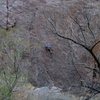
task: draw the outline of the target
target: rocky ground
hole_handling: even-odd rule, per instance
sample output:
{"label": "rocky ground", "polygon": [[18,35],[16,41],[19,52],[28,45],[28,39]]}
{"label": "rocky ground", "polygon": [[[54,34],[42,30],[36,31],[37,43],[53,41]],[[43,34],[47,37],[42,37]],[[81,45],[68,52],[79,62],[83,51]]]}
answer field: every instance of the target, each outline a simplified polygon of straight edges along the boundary
{"label": "rocky ground", "polygon": [[[29,84],[25,84],[27,85],[23,87],[19,87],[20,89],[13,92],[13,100],[86,100],[86,99],[85,95],[84,97],[82,96],[78,97],[74,95],[72,95],[69,93],[60,93],[58,88],[54,87],[52,87],[49,91],[49,88],[47,87],[43,87],[39,89],[38,87],[37,89],[33,87]],[[100,100],[100,95],[97,95],[93,97],[88,100]],[[88,94],[87,95],[88,97]]]}

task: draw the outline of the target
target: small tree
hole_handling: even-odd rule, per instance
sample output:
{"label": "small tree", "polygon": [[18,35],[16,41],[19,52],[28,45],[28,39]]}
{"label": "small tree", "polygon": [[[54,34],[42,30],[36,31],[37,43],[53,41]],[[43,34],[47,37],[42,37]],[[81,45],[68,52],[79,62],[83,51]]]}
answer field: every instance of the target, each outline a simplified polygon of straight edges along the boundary
{"label": "small tree", "polygon": [[[71,51],[73,48],[73,51],[71,52],[75,53],[74,47],[72,46],[78,45],[79,48],[83,48],[87,52],[90,54],[90,58],[91,58],[91,56],[94,61],[93,66],[87,66],[85,62],[84,66],[85,68],[91,72],[92,72],[92,75],[88,76],[91,77],[90,84],[88,84],[88,82],[84,80],[80,82],[82,87],[88,88],[94,94],[100,93],[100,88],[99,90],[100,82],[100,57],[98,53],[97,52],[99,48],[100,44],[100,39],[98,31],[94,29],[96,27],[94,26],[95,22],[93,23],[91,23],[91,22],[95,17],[97,21],[99,19],[95,16],[92,16],[91,12],[88,12],[83,8],[75,14],[74,15],[71,15],[71,11],[69,15],[65,13],[67,12],[65,11],[61,12],[63,13],[58,14],[58,12],[48,13],[44,13],[44,15],[47,20],[48,25],[47,30],[49,29],[52,33],[61,38],[65,40],[70,43]],[[72,60],[74,57],[75,56],[72,56]],[[81,75],[79,74],[81,78],[82,73]],[[98,26],[97,24],[96,29]],[[87,60],[90,61],[90,59]],[[90,95],[89,99],[91,97]],[[79,73],[78,71],[76,72]],[[74,63],[73,64],[74,66]],[[76,69],[77,71],[77,68]]]}
{"label": "small tree", "polygon": [[3,100],[7,99],[8,100],[12,99],[11,98],[11,97],[13,90],[15,87],[17,83],[17,82],[21,75],[20,74],[19,64],[17,63],[19,63],[18,60],[19,59],[18,56],[18,50],[17,52],[15,48],[12,53],[11,55],[11,51],[8,50],[8,47],[5,43],[4,41],[3,44],[2,50],[1,53],[2,51],[0,59],[1,61],[2,62],[0,67],[2,68],[0,72],[0,81],[1,79],[0,88],[0,98]]}

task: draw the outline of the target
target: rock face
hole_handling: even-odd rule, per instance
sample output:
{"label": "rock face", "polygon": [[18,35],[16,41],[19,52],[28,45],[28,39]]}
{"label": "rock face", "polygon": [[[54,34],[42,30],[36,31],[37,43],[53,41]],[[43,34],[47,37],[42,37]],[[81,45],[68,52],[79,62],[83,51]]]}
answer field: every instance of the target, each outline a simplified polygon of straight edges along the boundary
{"label": "rock face", "polygon": [[[52,17],[55,18],[56,22],[58,26],[57,27],[58,31],[62,33],[66,27],[59,27],[60,25],[64,25],[63,21],[64,18],[68,18],[68,14],[70,14],[72,16],[76,16],[79,14],[78,11],[83,11],[83,8],[81,7],[86,7],[86,4],[87,3],[80,0],[76,2],[73,1],[72,3],[66,12],[67,13],[68,13],[67,15],[65,14],[66,17],[62,18],[58,16],[64,15],[60,12],[58,12],[62,9],[58,8],[54,7],[54,8],[49,8],[46,6],[44,13],[48,15],[45,17],[44,16],[42,12],[44,11],[41,10],[44,10],[44,6],[37,11],[37,15],[34,23],[35,23],[34,29],[35,29],[32,34],[31,43],[31,66],[29,69],[29,82],[31,82],[34,86],[38,87],[49,86],[56,86],[68,92],[69,88],[75,93],[77,93],[81,91],[81,80],[87,80],[87,83],[89,79],[91,80],[90,76],[86,74],[89,72],[84,68],[84,64],[80,64],[80,62],[83,63],[87,63],[85,64],[90,65],[90,62],[86,59],[92,59],[88,52],[74,44],[71,44],[72,46],[72,48],[70,48],[70,43],[69,42],[57,37],[48,29],[46,21],[46,18],[47,16],[48,18]],[[77,25],[75,25],[72,31],[76,32],[72,34],[76,34],[76,38],[78,31],[80,35],[80,33],[78,28],[77,27],[76,29]],[[76,59],[75,57],[73,61],[72,51],[69,50],[74,49],[74,52],[76,55]],[[88,40],[94,40],[86,33],[85,35],[87,36],[86,39]],[[70,19],[69,20],[67,19],[69,22],[69,24],[72,23]],[[71,30],[66,30],[69,32],[69,36],[71,34],[70,31]],[[86,27],[84,23],[84,22],[81,24],[85,27]],[[97,38],[98,34],[95,34]],[[55,16],[53,15],[54,13],[55,15]],[[52,28],[51,25],[50,28]],[[57,13],[58,15],[55,14]]]}
{"label": "rock face", "polygon": [[53,89],[49,89],[46,87],[41,87],[43,88],[39,88],[35,90],[33,90],[33,93],[32,91],[28,97],[28,100],[79,100],[81,99],[72,95],[67,94],[67,95],[62,94],[58,91],[60,90],[55,87],[51,88]]}
{"label": "rock face", "polygon": [[[20,87],[20,90],[18,90],[13,93],[13,100],[85,100],[86,98],[87,97],[80,96],[80,97],[72,95],[73,94],[67,93],[61,93],[59,88],[55,87],[52,87],[51,89],[47,87],[45,87],[34,89],[34,87],[28,86],[24,87],[21,89]],[[98,94],[95,98],[95,96],[91,99],[89,100],[100,100],[100,96]]]}
{"label": "rock face", "polygon": [[[58,37],[53,34],[55,30],[53,26],[54,24],[55,26],[57,31],[63,35],[68,36],[80,42],[84,43],[83,40],[83,36],[80,31],[79,27],[69,18],[69,14],[70,15],[74,18],[80,19],[81,27],[82,25],[82,30],[86,31],[85,36],[87,44],[86,45],[90,47],[92,45],[87,45],[93,43],[96,40],[100,40],[99,30],[100,32],[100,2],[98,1],[82,0],[18,0],[22,2],[21,3],[15,2],[14,9],[10,11],[12,11],[10,19],[13,17],[17,20],[17,28],[20,29],[16,31],[13,36],[18,37],[19,35],[21,41],[26,40],[25,44],[24,45],[30,52],[30,57],[29,59],[31,63],[31,66],[29,62],[29,66],[28,65],[23,67],[22,70],[27,69],[28,77],[29,82],[34,86],[39,88],[40,87],[48,86],[49,87],[55,86],[62,89],[63,91],[67,91],[71,90],[75,93],[79,93],[81,90],[81,80],[86,80],[87,82],[91,79],[90,74],[91,76],[90,70],[88,70],[84,67],[90,66],[88,67],[93,67],[94,65],[93,59],[87,51],[72,43]],[[93,37],[89,34],[90,32],[87,28],[86,24],[86,20],[83,20],[81,15],[80,12],[85,14],[89,14],[89,18],[91,22],[91,28],[93,31],[94,36],[95,34],[95,39],[94,41]],[[87,13],[83,13],[86,11],[83,9],[87,9]],[[26,47],[26,46],[29,41],[29,46]],[[0,20],[2,20],[4,16],[0,18]],[[53,25],[51,25],[50,22],[53,22]]]}
{"label": "rock face", "polygon": [[[34,47],[31,52],[31,62],[32,66],[29,71],[29,76],[32,76],[29,79],[29,80],[33,85],[37,87],[48,86],[58,86],[58,87],[66,90],[73,85],[79,85],[80,81],[80,77],[75,68],[71,63],[70,58],[71,60],[70,54],[67,53],[68,50],[69,52],[69,48],[67,43],[64,43],[65,41],[58,40],[54,35],[50,35],[50,37],[49,38],[47,33],[38,33],[40,32],[36,33],[37,37],[42,36],[37,40],[33,39],[34,41],[32,42],[34,46]],[[47,48],[48,45],[48,50]],[[62,45],[63,43],[63,47]],[[49,46],[50,44],[50,48]]]}
{"label": "rock face", "polygon": [[[39,88],[31,91],[28,96],[27,99],[28,100],[84,100],[87,98],[82,96],[78,97],[68,93],[64,93],[64,94],[58,91],[60,90],[56,88],[58,87],[53,87],[50,89],[47,88],[49,87],[41,87],[43,88]],[[99,100],[100,98],[99,94],[97,97],[94,97],[91,99],[88,100]]]}

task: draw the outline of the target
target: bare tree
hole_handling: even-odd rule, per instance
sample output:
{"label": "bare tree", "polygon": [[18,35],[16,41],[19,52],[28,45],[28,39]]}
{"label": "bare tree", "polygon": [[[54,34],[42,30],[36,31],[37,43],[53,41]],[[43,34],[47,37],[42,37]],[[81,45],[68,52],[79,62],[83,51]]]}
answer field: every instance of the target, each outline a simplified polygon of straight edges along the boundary
{"label": "bare tree", "polygon": [[[10,100],[13,90],[15,87],[17,83],[19,78],[20,78],[21,75],[19,66],[18,62],[19,64],[19,59],[17,53],[18,55],[18,50],[17,52],[15,48],[13,51],[13,56],[11,55],[9,49],[8,51],[8,47],[6,43],[5,42],[4,40],[3,45],[2,55],[1,59],[2,63],[0,67],[2,67],[2,69],[0,73],[0,79],[1,83],[0,84],[2,87],[0,91],[1,98],[4,100],[6,99]],[[4,87],[4,91],[3,89]]]}
{"label": "bare tree", "polygon": [[[86,66],[84,63],[84,66],[86,69],[91,71],[92,73],[93,74],[89,77],[92,77],[92,81],[89,82],[93,85],[89,85],[85,80],[85,85],[83,80],[81,86],[89,89],[95,94],[96,93],[100,93],[100,88],[99,90],[100,82],[99,84],[100,80],[99,81],[100,73],[100,62],[99,58],[100,59],[97,54],[96,55],[95,49],[99,47],[100,43],[100,40],[99,33],[95,33],[95,29],[94,31],[93,26],[94,28],[93,23],[91,26],[91,22],[93,18],[91,14],[90,16],[86,11],[86,10],[83,9],[83,11],[79,11],[75,16],[67,15],[66,16],[66,12],[62,12],[61,14],[56,13],[58,12],[51,13],[51,15],[48,13],[44,13],[44,15],[47,20],[48,25],[47,30],[49,29],[54,35],[59,37],[71,43],[71,47],[73,48],[73,45],[77,45],[78,47],[82,48],[87,52],[88,52],[94,61],[94,63],[91,69],[91,66]],[[60,16],[59,19],[58,21],[58,16]],[[72,60],[74,57],[73,55]],[[78,70],[77,67],[76,69]],[[74,52],[73,50],[72,52]],[[90,60],[89,58],[88,60]],[[98,90],[97,88],[98,86]],[[73,64],[74,66],[74,63]],[[78,71],[77,72],[78,74]]]}

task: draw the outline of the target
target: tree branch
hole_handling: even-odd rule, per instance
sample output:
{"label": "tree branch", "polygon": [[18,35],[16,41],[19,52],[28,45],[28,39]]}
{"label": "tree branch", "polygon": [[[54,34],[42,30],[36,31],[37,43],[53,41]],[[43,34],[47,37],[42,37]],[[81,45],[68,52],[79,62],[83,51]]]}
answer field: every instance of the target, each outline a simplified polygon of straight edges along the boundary
{"label": "tree branch", "polygon": [[61,35],[56,32],[55,34],[60,37],[64,39],[69,40],[78,45],[79,45],[89,51],[92,49],[90,49],[86,46],[72,39]]}
{"label": "tree branch", "polygon": [[85,45],[82,44],[72,39],[61,35],[56,32],[55,34],[60,37],[64,39],[68,40],[82,47],[88,51],[94,59],[96,61],[97,65],[97,66],[99,69],[100,71],[100,63],[98,59],[95,55],[90,48]]}
{"label": "tree branch", "polygon": [[85,42],[86,45],[86,39],[84,35],[82,27],[77,20],[77,17],[76,20],[70,16],[70,17],[79,27],[82,34],[83,38]]}
{"label": "tree branch", "polygon": [[91,49],[93,52],[93,48],[94,49],[96,45],[100,43],[100,41],[96,42],[92,47]]}
{"label": "tree branch", "polygon": [[93,37],[94,38],[95,38],[94,34],[90,26],[89,18],[88,17],[86,13],[86,17],[85,15],[87,22],[87,26],[89,30]]}
{"label": "tree branch", "polygon": [[[93,71],[93,69],[93,68],[88,67],[84,67],[86,68]],[[96,73],[100,74],[100,72],[98,70],[94,70]]]}
{"label": "tree branch", "polygon": [[83,86],[84,87],[90,89],[99,93],[100,93],[100,90],[94,88],[90,86],[85,86],[87,85]]}

